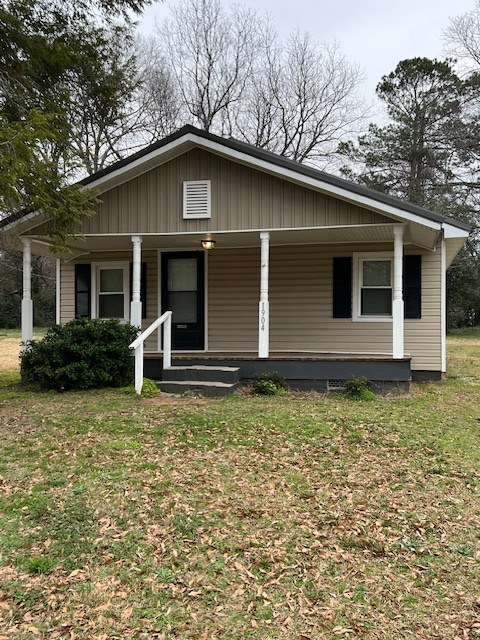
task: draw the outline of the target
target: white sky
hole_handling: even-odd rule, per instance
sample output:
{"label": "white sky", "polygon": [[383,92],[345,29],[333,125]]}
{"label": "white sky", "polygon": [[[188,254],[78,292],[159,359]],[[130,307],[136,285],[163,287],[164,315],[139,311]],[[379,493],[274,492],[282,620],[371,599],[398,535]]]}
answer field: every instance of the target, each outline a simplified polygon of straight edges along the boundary
{"label": "white sky", "polygon": [[[302,31],[308,31],[317,41],[331,43],[336,41],[349,62],[356,62],[364,69],[365,79],[362,92],[367,101],[373,100],[375,88],[382,76],[391,72],[401,60],[414,57],[444,58],[442,31],[448,27],[449,18],[471,11],[474,7],[476,0],[366,0],[362,2],[354,0],[256,0],[242,3],[257,10],[260,15],[270,14],[273,25],[283,38],[298,27]],[[162,21],[168,14],[168,7],[176,2],[157,3],[146,10],[140,29],[145,33],[152,32],[156,21]],[[230,2],[222,0],[227,7]]]}

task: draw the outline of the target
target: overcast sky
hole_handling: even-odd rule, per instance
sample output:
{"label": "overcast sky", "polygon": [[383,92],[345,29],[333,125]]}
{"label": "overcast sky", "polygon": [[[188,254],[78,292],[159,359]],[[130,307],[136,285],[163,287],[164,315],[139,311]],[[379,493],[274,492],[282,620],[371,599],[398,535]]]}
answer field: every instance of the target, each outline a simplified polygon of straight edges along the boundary
{"label": "overcast sky", "polygon": [[[364,69],[365,79],[362,92],[368,101],[373,99],[375,88],[382,76],[393,71],[399,61],[413,57],[444,58],[442,31],[448,27],[450,18],[474,9],[475,0],[367,0],[360,2],[353,0],[258,0],[254,2],[244,2],[245,6],[257,9],[260,14],[269,13],[278,32],[285,37],[298,27],[302,31],[308,31],[317,41],[330,43],[337,42],[349,62],[356,62]],[[141,30],[145,32],[152,32],[156,20],[160,21],[168,15],[168,7],[176,2],[167,2],[154,4],[146,10]],[[232,3],[222,0],[227,7]]]}

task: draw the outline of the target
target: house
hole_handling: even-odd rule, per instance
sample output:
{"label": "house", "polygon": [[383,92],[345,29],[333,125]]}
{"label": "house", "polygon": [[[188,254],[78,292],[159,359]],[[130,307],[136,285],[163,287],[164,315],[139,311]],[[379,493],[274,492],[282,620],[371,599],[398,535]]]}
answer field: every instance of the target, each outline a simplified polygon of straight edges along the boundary
{"label": "house", "polygon": [[[96,216],[82,220],[84,240],[71,238],[69,254],[57,254],[57,323],[65,323],[77,316],[121,318],[145,329],[166,311],[171,310],[171,350],[174,364],[238,366],[242,378],[275,369],[298,388],[339,388],[348,378],[365,377],[380,387],[408,387],[410,380],[439,380],[446,369],[446,270],[467,238],[469,226],[250,145],[186,126],[164,139],[82,181],[83,185],[101,195]],[[2,231],[11,233],[24,252],[23,339],[31,337],[30,255],[49,254],[48,221],[39,214],[3,221]],[[161,330],[151,333],[144,343],[145,375],[162,378],[163,347]]]}

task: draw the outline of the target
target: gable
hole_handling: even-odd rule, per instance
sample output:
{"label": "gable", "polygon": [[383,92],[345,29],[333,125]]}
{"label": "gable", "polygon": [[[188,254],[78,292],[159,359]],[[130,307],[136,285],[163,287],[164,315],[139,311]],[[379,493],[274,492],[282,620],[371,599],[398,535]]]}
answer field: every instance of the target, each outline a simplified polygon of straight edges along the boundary
{"label": "gable", "polygon": [[[84,234],[125,233],[152,233],[156,234],[185,233],[265,229],[309,228],[392,223],[391,219],[380,214],[302,186],[254,168],[243,165],[197,147],[149,171],[107,191],[101,195],[102,202],[95,217],[84,221],[82,230]],[[211,216],[207,219],[185,219],[183,212],[183,196],[184,182],[210,181],[211,195]]]}

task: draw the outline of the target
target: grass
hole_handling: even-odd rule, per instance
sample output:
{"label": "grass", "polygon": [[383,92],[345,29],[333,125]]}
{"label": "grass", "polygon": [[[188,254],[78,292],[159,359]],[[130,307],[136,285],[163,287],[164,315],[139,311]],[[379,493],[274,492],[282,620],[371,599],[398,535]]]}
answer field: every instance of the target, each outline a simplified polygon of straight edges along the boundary
{"label": "grass", "polygon": [[361,402],[335,395],[300,394],[292,397],[234,397],[172,405],[156,404],[114,390],[63,394],[33,393],[18,385],[18,373],[1,374],[0,384],[0,638],[95,638],[316,639],[349,638],[396,639],[480,638],[479,562],[480,501],[479,497],[480,337],[464,335],[449,339],[449,378],[440,384],[414,386],[410,394]]}
{"label": "grass", "polygon": [[[16,339],[21,340],[21,329],[0,329],[0,339]],[[34,327],[33,332],[33,337],[35,340],[40,339],[45,336],[49,328],[41,327],[43,328]]]}

